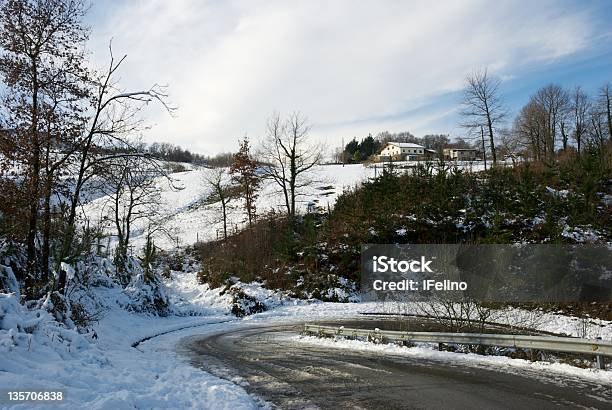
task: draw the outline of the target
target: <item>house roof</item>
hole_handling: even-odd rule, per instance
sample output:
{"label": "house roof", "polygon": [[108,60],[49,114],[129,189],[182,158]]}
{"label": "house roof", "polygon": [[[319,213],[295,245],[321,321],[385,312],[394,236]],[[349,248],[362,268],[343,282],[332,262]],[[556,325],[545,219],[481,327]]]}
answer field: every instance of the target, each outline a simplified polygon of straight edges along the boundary
{"label": "house roof", "polygon": [[402,148],[420,148],[424,149],[425,147],[421,145],[413,143],[392,142],[388,142],[389,145],[393,145]]}

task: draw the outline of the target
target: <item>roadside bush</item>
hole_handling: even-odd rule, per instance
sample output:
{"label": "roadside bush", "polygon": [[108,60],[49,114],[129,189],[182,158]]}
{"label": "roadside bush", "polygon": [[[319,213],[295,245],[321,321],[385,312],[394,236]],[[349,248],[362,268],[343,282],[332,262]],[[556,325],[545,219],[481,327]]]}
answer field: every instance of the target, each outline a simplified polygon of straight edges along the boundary
{"label": "roadside bush", "polygon": [[233,276],[237,277],[244,282],[249,282],[259,279],[263,280],[272,288],[283,288],[286,284],[281,275],[277,274],[278,270],[288,262],[295,260],[296,242],[287,219],[276,215],[271,215],[261,219],[250,228],[229,237],[227,241],[222,240],[198,244],[197,249],[200,255],[202,267],[199,276],[201,282],[208,283],[213,287],[218,287],[226,284],[229,278]]}
{"label": "roadside bush", "polygon": [[165,290],[164,285],[160,279],[155,275],[142,273],[136,275],[125,289],[125,293],[129,296],[130,302],[124,307],[128,310],[140,313],[150,313],[161,316],[165,316],[168,314],[169,302]]}
{"label": "roadside bush", "polygon": [[239,287],[234,285],[221,292],[222,295],[226,292],[230,294],[232,298],[232,302],[231,313],[238,317],[242,317],[258,313],[264,312],[266,309],[265,305],[254,297],[247,294]]}

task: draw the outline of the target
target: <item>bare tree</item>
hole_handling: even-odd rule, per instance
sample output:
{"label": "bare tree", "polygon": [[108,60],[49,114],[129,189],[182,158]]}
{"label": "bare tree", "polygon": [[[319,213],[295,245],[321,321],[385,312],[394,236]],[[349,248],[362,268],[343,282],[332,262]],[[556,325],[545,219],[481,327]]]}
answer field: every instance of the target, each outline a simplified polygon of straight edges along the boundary
{"label": "bare tree", "polygon": [[598,105],[593,105],[589,111],[590,131],[588,138],[588,143],[592,146],[600,149],[604,146],[606,138],[606,124],[605,116]]}
{"label": "bare tree", "polygon": [[224,240],[227,240],[228,234],[228,217],[230,209],[230,201],[237,195],[231,184],[231,180],[228,172],[226,168],[212,168],[207,171],[204,176],[204,184],[206,188],[210,189],[211,193],[209,197],[209,201],[218,204],[223,228]]}
{"label": "bare tree", "polygon": [[267,125],[267,136],[262,145],[261,154],[261,161],[266,164],[264,177],[273,180],[283,193],[287,214],[290,218],[294,218],[296,214],[296,201],[298,197],[304,195],[306,189],[316,182],[312,175],[313,168],[321,162],[323,155],[322,146],[309,141],[310,126],[300,112],[294,112],[283,122],[278,114],[273,114]]}
{"label": "bare tree", "polygon": [[611,95],[612,91],[611,89],[612,87],[610,83],[607,83],[601,87],[599,91],[599,99],[598,104],[600,107],[602,113],[605,118],[607,123],[608,133],[608,138],[612,138],[612,97]]}
{"label": "bare tree", "polygon": [[[166,103],[167,97],[164,87],[155,84],[147,90],[135,91],[125,91],[118,88],[115,77],[120,67],[127,57],[126,55],[117,61],[114,57],[111,45],[109,45],[110,61],[106,72],[93,80],[94,94],[87,124],[79,141],[76,155],[76,177],[74,183],[74,188],[71,195],[63,242],[57,262],[57,267],[63,261],[69,258],[75,237],[77,217],[77,209],[81,199],[81,192],[88,181],[97,174],[99,169],[103,168],[105,162],[119,158],[145,156],[147,155],[134,149],[130,145],[127,138],[139,131],[142,127],[141,121],[138,116],[139,111],[152,102],[159,102],[172,114],[173,108]],[[58,286],[60,290],[65,286],[65,275],[60,271]]]}
{"label": "bare tree", "polygon": [[480,128],[481,142],[482,153],[483,157],[484,169],[486,172],[487,168],[486,149],[485,139],[485,135],[483,126],[481,124]]}
{"label": "bare tree", "polygon": [[488,75],[487,69],[476,71],[466,77],[463,97],[461,114],[465,119],[462,126],[472,130],[480,130],[481,126],[485,128],[488,135],[493,163],[495,165],[497,161],[495,145],[495,129],[499,126],[506,116],[506,112],[502,100],[501,92],[499,88],[501,81],[497,78],[492,77]]}
{"label": "bare tree", "polygon": [[583,139],[589,128],[589,121],[588,116],[590,109],[590,102],[586,93],[582,90],[580,86],[574,88],[571,97],[571,106],[573,122],[573,139],[576,141],[578,154],[580,154],[582,146]]}
{"label": "bare tree", "polygon": [[519,145],[525,148],[526,152],[530,154],[533,159],[538,160],[543,160],[546,156],[546,113],[542,107],[536,102],[532,98],[529,103],[524,106],[514,121],[513,128],[513,135]]}
{"label": "bare tree", "polygon": [[511,129],[505,129],[500,132],[501,138],[502,148],[506,156],[511,158],[513,165],[516,165],[517,158],[523,154],[525,150],[524,142],[519,134],[517,133],[514,127]]}
{"label": "bare tree", "polygon": [[[108,207],[118,240],[115,256],[115,260],[118,270],[123,274],[129,250],[132,231],[135,224],[147,225],[150,229],[151,225],[156,225],[159,219],[164,217],[163,205],[157,184],[157,178],[164,175],[161,166],[152,160],[140,157],[120,157],[106,164],[104,175],[105,184],[104,190],[108,198]],[[123,283],[127,284],[128,278],[124,278]]]}
{"label": "bare tree", "polygon": [[551,161],[554,157],[557,140],[557,130],[563,130],[564,119],[568,111],[569,103],[569,94],[561,86],[554,84],[540,88],[532,98],[533,103],[538,105],[545,114],[545,134],[542,140],[546,157]]}

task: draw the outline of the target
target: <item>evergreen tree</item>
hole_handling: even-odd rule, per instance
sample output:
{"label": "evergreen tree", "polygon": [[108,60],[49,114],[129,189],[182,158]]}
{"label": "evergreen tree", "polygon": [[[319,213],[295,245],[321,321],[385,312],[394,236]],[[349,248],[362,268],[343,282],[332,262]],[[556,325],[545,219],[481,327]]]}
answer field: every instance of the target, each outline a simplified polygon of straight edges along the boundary
{"label": "evergreen tree", "polygon": [[354,137],[345,147],[345,158],[350,158],[348,159],[352,162],[360,160],[359,159],[355,159],[355,153],[359,151],[359,143]]}
{"label": "evergreen tree", "polygon": [[361,159],[364,160],[368,158],[372,155],[376,153],[377,148],[374,139],[370,133],[365,139],[363,139],[359,145],[359,150],[361,155]]}

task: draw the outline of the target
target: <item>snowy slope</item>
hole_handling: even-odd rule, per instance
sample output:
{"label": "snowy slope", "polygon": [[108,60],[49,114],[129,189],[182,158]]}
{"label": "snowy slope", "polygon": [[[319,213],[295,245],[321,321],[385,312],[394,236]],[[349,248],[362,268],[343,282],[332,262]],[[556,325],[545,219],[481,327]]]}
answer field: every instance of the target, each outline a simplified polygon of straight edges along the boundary
{"label": "snowy slope", "polygon": [[[211,194],[204,181],[205,175],[209,170],[201,167],[189,171],[171,174],[172,182],[159,178],[157,184],[163,203],[159,210],[160,214],[164,215],[163,227],[178,239],[178,245],[183,246],[193,244],[198,240],[203,241],[215,239],[222,226],[217,204],[205,205],[201,203]],[[317,181],[306,195],[300,198],[299,206],[302,211],[306,210],[308,202],[315,201],[323,207],[332,206],[343,189],[359,184],[366,179],[374,176],[375,170],[359,164],[353,165],[330,165],[318,167],[314,172],[314,177]],[[280,209],[283,205],[282,195],[271,181],[264,181],[257,203],[258,213],[263,214],[273,209]],[[108,212],[107,197],[101,196],[84,205],[83,210],[93,219],[92,224],[100,223]],[[232,229],[244,227],[246,222],[239,199],[232,202],[233,210],[230,211],[229,224]],[[133,239],[132,244],[135,250],[141,249],[146,241],[146,223],[136,223],[132,231]],[[164,235],[156,235],[155,244],[164,249],[170,249],[177,246],[175,241]],[[106,231],[112,235],[113,227],[107,222]]]}
{"label": "snowy slope", "polygon": [[[221,235],[222,224],[219,215],[219,208],[217,204],[205,205],[201,203],[211,194],[204,181],[205,175],[210,170],[192,166],[188,171],[170,174],[174,182],[170,183],[165,179],[158,179],[157,185],[163,201],[158,211],[163,216],[163,226],[175,239],[159,234],[155,238],[155,245],[167,250],[175,247],[194,244],[197,240],[206,241],[215,239]],[[374,164],[367,166],[360,164],[351,164],[322,165],[315,168],[310,178],[316,182],[298,198],[298,209],[304,213],[310,203],[325,210],[334,205],[338,197],[345,189],[354,187],[382,172],[382,164]],[[283,197],[277,186],[271,181],[264,181],[256,205],[258,214],[264,214],[273,209],[283,211],[284,202]],[[92,224],[102,221],[104,215],[108,215],[107,196],[93,196],[93,200],[83,206],[83,211],[92,218]],[[246,227],[246,220],[240,200],[233,200],[231,206],[228,224],[232,230]],[[142,221],[135,224],[132,231],[132,243],[134,252],[138,252],[146,242],[146,224]],[[475,172],[484,168],[482,163],[460,163],[456,166]],[[416,166],[414,162],[397,162],[398,172],[409,172],[410,168],[400,168]],[[115,229],[106,221],[106,232],[113,234]]]}

